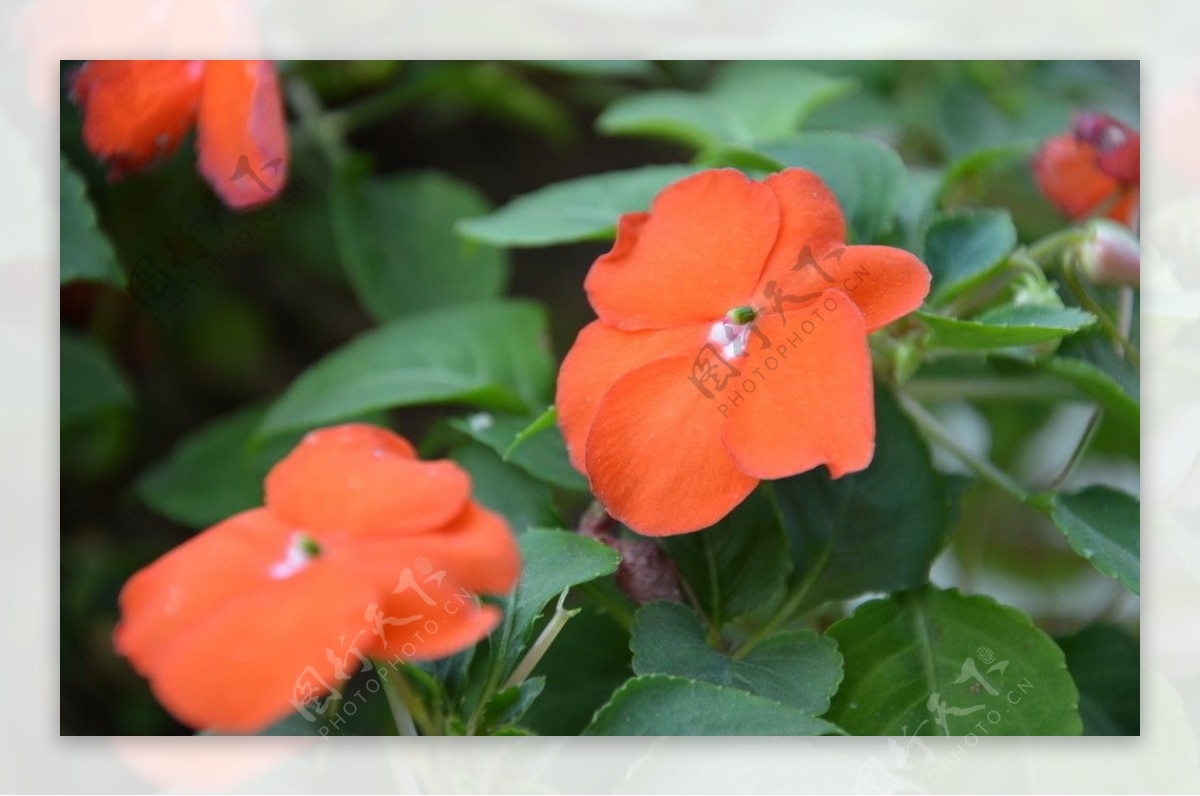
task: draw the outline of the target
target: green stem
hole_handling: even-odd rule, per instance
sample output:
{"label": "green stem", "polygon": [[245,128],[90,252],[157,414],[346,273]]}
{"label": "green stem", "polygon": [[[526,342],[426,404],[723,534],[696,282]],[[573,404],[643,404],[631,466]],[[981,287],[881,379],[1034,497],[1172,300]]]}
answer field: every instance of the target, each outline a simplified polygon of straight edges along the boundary
{"label": "green stem", "polygon": [[385,120],[412,103],[428,91],[429,86],[428,81],[414,81],[395,86],[356,103],[329,113],[329,123],[343,135]]}
{"label": "green stem", "polygon": [[1086,241],[1090,238],[1090,234],[1087,230],[1078,228],[1070,228],[1044,238],[1025,249],[1025,255],[1040,264],[1057,256],[1068,249]]}
{"label": "green stem", "polygon": [[1049,485],[1050,489],[1057,490],[1063,483],[1083,456],[1099,428],[1103,413],[1103,409],[1097,405],[1093,410],[1086,426],[1079,440],[1070,457],[1062,470],[1058,475]]}
{"label": "green stem", "polygon": [[731,657],[735,660],[743,658],[757,646],[793,619],[803,606],[808,594],[824,567],[831,553],[831,547],[826,547],[819,558],[814,562],[796,588],[788,594],[785,600],[771,617],[740,645]]}
{"label": "green stem", "polygon": [[1091,296],[1079,280],[1074,260],[1070,260],[1064,264],[1063,273],[1064,279],[1072,293],[1083,307],[1096,316],[1101,325],[1128,359],[1134,364],[1140,366],[1140,355],[1106,311]]}
{"label": "green stem", "polygon": [[554,613],[544,628],[503,686],[504,689],[519,685],[529,676],[546,653],[570,618],[577,614],[580,609],[567,610],[563,605],[570,589],[563,590],[559,597]]}
{"label": "green stem", "polygon": [[614,599],[595,583],[591,582],[579,585],[579,590],[600,607],[623,629],[627,632],[631,630],[633,619],[633,613],[624,605]]}
{"label": "green stem", "polygon": [[384,681],[384,688],[397,730],[401,735],[417,735],[418,725],[422,735],[436,735],[436,727],[425,710],[422,702],[409,686],[400,667],[378,662],[377,667],[387,667],[392,672],[388,676],[379,678]]}
{"label": "green stem", "polygon": [[928,438],[943,447],[985,480],[1022,502],[1026,502],[1031,495],[1027,490],[989,461],[977,456],[960,445],[940,422],[909,395],[898,392],[897,399],[906,413]]}
{"label": "green stem", "polygon": [[285,90],[289,103],[294,109],[301,122],[302,138],[308,138],[319,148],[331,166],[337,168],[349,157],[340,126],[333,121],[330,114],[326,112],[317,95],[305,81],[299,78],[291,78],[286,81]]}

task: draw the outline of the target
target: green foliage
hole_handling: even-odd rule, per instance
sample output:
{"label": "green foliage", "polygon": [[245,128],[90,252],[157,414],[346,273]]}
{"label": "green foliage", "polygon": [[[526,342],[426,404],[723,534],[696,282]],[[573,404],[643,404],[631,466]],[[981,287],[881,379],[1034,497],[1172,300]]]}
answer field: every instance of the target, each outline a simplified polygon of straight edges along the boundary
{"label": "green foliage", "polygon": [[782,596],[786,581],[793,568],[788,553],[788,541],[765,493],[760,492],[750,498],[724,519],[709,529],[664,539],[666,549],[711,623],[719,627],[727,621],[776,602]]}
{"label": "green foliage", "polygon": [[1011,304],[989,310],[972,320],[955,319],[923,312],[917,316],[929,326],[933,333],[932,343],[939,347],[970,350],[1004,348],[1027,345],[1058,339],[1086,328],[1095,323],[1095,317],[1089,313],[1074,307],[1059,308]]}
{"label": "green foliage", "polygon": [[1099,623],[1085,627],[1073,635],[1057,640],[1065,655],[1068,668],[1080,692],[1080,710],[1085,735],[1140,735],[1140,652],[1138,640],[1115,625]]}
{"label": "green foliage", "polygon": [[1138,499],[1104,486],[1093,486],[1072,494],[1061,493],[1043,499],[1054,523],[1065,535],[1072,548],[1101,572],[1117,580],[1135,594],[1140,592],[1140,508]]}
{"label": "green foliage", "polygon": [[486,507],[504,516],[515,533],[523,533],[530,528],[552,526],[559,521],[550,489],[517,467],[503,462],[499,456],[482,444],[470,443],[456,447],[450,456],[472,476],[472,497]]}
{"label": "green foliage", "polygon": [[633,678],[620,688],[583,731],[583,735],[666,736],[728,735],[760,735],[765,736],[830,734],[836,729],[828,722],[771,700],[742,691],[678,677],[650,675]]}
{"label": "green foliage", "polygon": [[134,403],[133,391],[109,353],[92,339],[64,330],[60,340],[60,425],[65,427],[83,424],[110,410],[128,408]]}
{"label": "green foliage", "polygon": [[348,168],[334,180],[330,193],[332,225],[337,248],[357,297],[374,318],[383,321],[459,303],[493,298],[504,289],[508,270],[505,253],[490,246],[463,242],[453,232],[457,221],[487,212],[488,206],[480,193],[467,183],[434,171],[403,173],[381,178],[367,178]]}
{"label": "green foliage", "polygon": [[564,441],[556,425],[551,425],[521,436],[540,417],[498,414],[482,412],[463,418],[456,418],[448,422],[450,426],[493,450],[504,459],[521,468],[538,480],[570,490],[588,491],[587,480],[575,470],[569,462]]}
{"label": "green foliage", "polygon": [[926,582],[929,568],[944,544],[951,511],[949,494],[941,475],[933,469],[925,443],[889,394],[880,389],[876,395],[876,455],[868,469],[833,481],[824,473],[812,472],[773,482],[772,489],[790,542],[795,571],[793,579],[800,587],[804,605],[815,606],[829,599],[844,599],[875,591],[887,592],[913,588]]}
{"label": "green foliage", "polygon": [[633,671],[638,675],[671,675],[744,691],[770,699],[814,716],[825,713],[842,677],[841,658],[832,639],[819,637],[811,631],[787,631],[776,634],[757,646],[746,657],[735,659],[709,645],[701,620],[686,607],[677,603],[656,602],[645,605],[638,611],[632,630]]}
{"label": "green foliage", "polygon": [[490,214],[462,221],[457,226],[459,233],[472,240],[487,244],[517,247],[532,247],[591,240],[611,239],[614,235],[619,217],[625,213],[647,209],[655,195],[666,186],[697,170],[687,166],[648,166],[626,171],[618,171],[560,182],[519,197]]}
{"label": "green foliage", "polygon": [[985,211],[957,211],[936,216],[930,223],[924,237],[924,261],[929,268],[933,277],[929,303],[939,305],[979,286],[995,276],[1017,244],[1016,230],[1008,213],[1004,211],[989,210]]}
{"label": "green foliage", "polygon": [[364,412],[402,406],[443,402],[464,403],[500,410],[521,411],[545,401],[552,368],[546,349],[544,312],[531,302],[499,301],[428,312],[383,324],[327,356],[305,371],[270,408],[259,431],[265,436],[314,425],[334,423]]}
{"label": "green foliage", "polygon": [[778,140],[794,132],[808,114],[821,105],[839,97],[856,88],[853,80],[833,78],[808,70],[799,64],[782,62],[740,62],[728,64],[719,72],[709,90],[700,94],[669,90],[653,91],[620,100],[607,108],[597,121],[597,129],[608,135],[637,135],[668,139],[699,149],[722,145],[746,146]]}
{"label": "green foliage", "polygon": [[87,196],[85,182],[64,157],[60,161],[60,281],[64,284],[79,280],[101,282],[120,288],[125,286],[125,277],[117,262],[115,253],[107,238],[99,228],[95,211]]}
{"label": "green foliage", "polygon": [[845,679],[827,717],[854,735],[1068,735],[1080,733],[1079,694],[1066,668],[1062,651],[1020,611],[984,597],[927,587],[862,604],[852,616],[833,625],[827,633],[837,642],[845,662]]}
{"label": "green foliage", "polygon": [[882,240],[891,229],[899,209],[907,178],[904,163],[893,149],[875,140],[863,136],[831,131],[804,132],[799,136],[761,147],[760,151],[777,161],[783,167],[800,167],[816,172],[835,194],[847,220],[852,242],[871,243]]}

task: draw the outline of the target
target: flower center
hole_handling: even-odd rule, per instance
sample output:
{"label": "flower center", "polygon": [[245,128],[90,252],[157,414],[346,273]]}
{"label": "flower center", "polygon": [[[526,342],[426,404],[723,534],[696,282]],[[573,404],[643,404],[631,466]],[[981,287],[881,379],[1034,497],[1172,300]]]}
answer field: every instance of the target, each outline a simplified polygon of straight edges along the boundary
{"label": "flower center", "polygon": [[302,531],[297,531],[292,535],[284,558],[271,566],[270,573],[271,577],[282,580],[290,577],[306,568],[311,561],[319,557],[322,551],[316,541]]}
{"label": "flower center", "polygon": [[729,360],[741,356],[747,352],[747,341],[752,329],[752,325],[757,316],[756,310],[748,306],[740,306],[729,310],[723,318],[715,323],[710,329],[709,341],[719,347],[725,359]]}

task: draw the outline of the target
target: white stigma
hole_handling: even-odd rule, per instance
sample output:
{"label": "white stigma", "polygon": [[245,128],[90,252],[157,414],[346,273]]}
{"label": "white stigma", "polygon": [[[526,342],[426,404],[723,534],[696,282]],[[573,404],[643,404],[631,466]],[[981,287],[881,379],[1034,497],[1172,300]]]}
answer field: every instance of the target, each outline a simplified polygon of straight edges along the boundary
{"label": "white stigma", "polygon": [[750,324],[737,324],[727,319],[718,320],[710,329],[708,340],[719,347],[725,359],[729,360],[745,354],[747,349],[747,343],[751,328]]}
{"label": "white stigma", "polygon": [[306,568],[315,556],[309,549],[312,543],[303,532],[297,531],[292,535],[284,558],[271,566],[270,571],[271,577],[278,580],[288,579]]}

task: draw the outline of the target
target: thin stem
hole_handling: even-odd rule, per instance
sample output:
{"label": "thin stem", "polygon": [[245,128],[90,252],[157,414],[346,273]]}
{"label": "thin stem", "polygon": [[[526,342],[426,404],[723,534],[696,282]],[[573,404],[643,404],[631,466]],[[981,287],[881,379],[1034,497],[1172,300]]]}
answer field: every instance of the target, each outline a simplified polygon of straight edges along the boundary
{"label": "thin stem", "polygon": [[1093,410],[1086,426],[1077,444],[1065,466],[1055,479],[1049,485],[1050,490],[1057,490],[1064,482],[1081,459],[1086,451],[1099,427],[1103,414],[1103,409],[1097,405]]}
{"label": "thin stem", "polygon": [[898,393],[897,398],[903,409],[926,436],[943,447],[985,480],[1022,502],[1029,500],[1030,493],[1012,478],[1000,470],[988,460],[981,458],[961,446],[941,423],[910,396],[904,393]]}
{"label": "thin stem", "polygon": [[555,612],[544,628],[503,686],[504,689],[519,685],[529,676],[546,653],[570,618],[578,613],[579,609],[568,610],[563,606],[570,589],[563,589],[556,605]]}
{"label": "thin stem", "polygon": [[1069,260],[1064,266],[1063,271],[1064,279],[1072,293],[1083,307],[1096,316],[1101,325],[1128,359],[1134,364],[1140,366],[1140,355],[1104,309],[1090,295],[1078,279],[1074,262]]}
{"label": "thin stem", "polygon": [[295,110],[301,122],[302,130],[324,154],[330,165],[336,167],[342,164],[349,156],[339,126],[331,121],[331,115],[326,112],[318,96],[306,82],[299,78],[287,79],[285,90],[289,103]]}
{"label": "thin stem", "polygon": [[1025,254],[1034,261],[1041,263],[1054,257],[1069,248],[1089,240],[1090,234],[1087,230],[1078,228],[1070,228],[1046,237],[1025,249]]}
{"label": "thin stem", "polygon": [[731,656],[735,660],[743,658],[757,646],[772,635],[780,628],[790,622],[801,609],[808,594],[820,573],[824,570],[824,566],[831,552],[832,547],[826,547],[819,558],[809,569],[805,576],[797,586],[787,597],[774,614],[748,638],[739,647]]}
{"label": "thin stem", "polygon": [[429,87],[428,81],[417,81],[394,86],[359,102],[328,113],[329,123],[343,135],[387,119],[426,93]]}
{"label": "thin stem", "polygon": [[378,667],[388,667],[391,671],[391,675],[379,677],[384,681],[384,688],[398,732],[403,735],[417,735],[417,724],[424,735],[434,735],[436,729],[419,698],[409,686],[400,667],[377,662]]}

